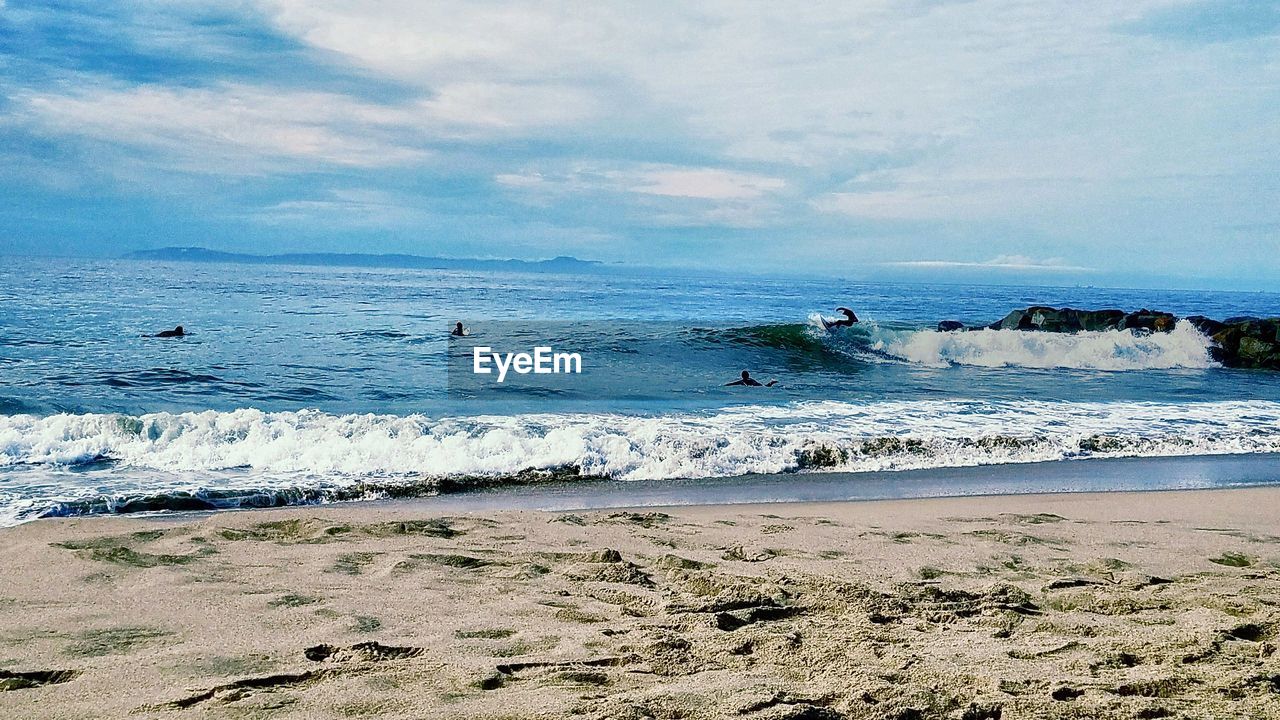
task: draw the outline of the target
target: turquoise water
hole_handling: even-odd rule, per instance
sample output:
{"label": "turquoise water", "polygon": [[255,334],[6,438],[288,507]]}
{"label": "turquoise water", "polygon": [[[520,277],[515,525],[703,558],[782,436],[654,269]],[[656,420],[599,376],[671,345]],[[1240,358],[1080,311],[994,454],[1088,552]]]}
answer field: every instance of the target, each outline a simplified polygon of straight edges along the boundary
{"label": "turquoise water", "polygon": [[[1207,339],[1185,324],[1166,335],[1139,336],[1127,331],[1057,335],[995,331],[942,334],[931,330],[941,318],[986,325],[1014,308],[1036,304],[1166,310],[1181,315],[1280,315],[1279,294],[853,283],[839,281],[621,274],[563,275],[3,258],[0,277],[0,511],[9,521],[46,514],[170,507],[232,506],[432,492],[442,486],[590,475],[618,482],[792,471],[798,484],[811,472],[913,469],[1096,457],[1280,451],[1280,373],[1222,369],[1209,361]],[[482,342],[503,347],[543,343],[582,355],[582,375],[519,379],[499,388],[458,374],[457,355]],[[839,305],[854,307],[864,323],[834,334],[823,332],[815,318]],[[780,383],[772,388],[723,387],[743,369]],[[179,340],[143,337],[179,323],[191,334]],[[473,333],[450,346],[446,332],[458,320]]]}

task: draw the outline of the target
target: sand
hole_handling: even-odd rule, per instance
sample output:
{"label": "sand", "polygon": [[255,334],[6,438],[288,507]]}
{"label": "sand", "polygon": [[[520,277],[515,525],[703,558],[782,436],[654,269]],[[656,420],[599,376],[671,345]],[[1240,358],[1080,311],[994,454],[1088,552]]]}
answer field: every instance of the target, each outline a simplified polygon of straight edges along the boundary
{"label": "sand", "polygon": [[171,518],[99,518],[40,521],[0,531],[0,717],[25,718],[740,718],[747,720],[854,718],[1280,718],[1280,536],[1280,487],[1236,490],[1031,496],[549,513],[526,511],[438,516],[422,505],[347,505]]}

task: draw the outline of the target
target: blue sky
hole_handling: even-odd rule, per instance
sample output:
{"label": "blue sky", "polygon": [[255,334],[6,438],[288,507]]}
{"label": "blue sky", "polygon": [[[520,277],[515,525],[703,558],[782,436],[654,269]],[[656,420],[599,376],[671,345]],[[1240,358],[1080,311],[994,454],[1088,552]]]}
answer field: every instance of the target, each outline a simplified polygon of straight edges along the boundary
{"label": "blue sky", "polygon": [[112,256],[140,248],[190,244],[243,252],[350,251],[538,259],[563,254],[614,262],[892,278],[1270,287],[1280,278],[1280,9],[1275,2],[1149,0],[1095,2],[878,0],[828,3],[708,2],[596,3],[307,0],[110,2],[0,0],[0,253]]}

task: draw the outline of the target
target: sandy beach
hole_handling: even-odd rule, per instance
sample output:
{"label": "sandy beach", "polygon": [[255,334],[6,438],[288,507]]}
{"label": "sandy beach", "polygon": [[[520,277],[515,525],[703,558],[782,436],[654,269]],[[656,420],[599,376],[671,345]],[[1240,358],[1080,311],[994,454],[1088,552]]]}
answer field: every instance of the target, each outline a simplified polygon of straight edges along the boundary
{"label": "sandy beach", "polygon": [[1280,718],[1280,658],[1274,651],[1280,620],[1280,487],[1232,490],[1022,496],[573,512],[499,511],[438,516],[411,505],[341,505],[183,517],[44,520],[0,531],[0,716],[13,718],[192,717],[261,718],[865,718]]}

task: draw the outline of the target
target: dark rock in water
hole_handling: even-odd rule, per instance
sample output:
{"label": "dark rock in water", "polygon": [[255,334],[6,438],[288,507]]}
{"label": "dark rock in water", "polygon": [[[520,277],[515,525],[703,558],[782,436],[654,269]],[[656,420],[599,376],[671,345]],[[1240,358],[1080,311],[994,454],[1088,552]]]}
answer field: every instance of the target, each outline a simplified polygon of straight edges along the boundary
{"label": "dark rock in water", "polygon": [[1171,332],[1176,324],[1177,318],[1169,313],[1148,310],[1144,308],[1136,312],[1127,314],[1118,326],[1118,329],[1143,330],[1151,332]]}
{"label": "dark rock in water", "polygon": [[1250,367],[1276,369],[1280,369],[1280,343],[1276,339],[1275,325],[1280,325],[1280,319],[1270,321],[1271,327],[1263,326],[1262,337],[1258,337],[1246,335],[1240,339],[1237,356],[1233,359],[1240,362],[1242,367]]}
{"label": "dark rock in water", "polygon": [[1133,313],[1126,313],[1120,310],[1083,311],[1070,308],[1059,309],[1045,306],[1033,306],[1023,310],[1013,311],[1000,321],[989,326],[993,329],[1035,330],[1049,332],[1077,332],[1082,330],[1097,331],[1124,329],[1146,330],[1152,332],[1170,332],[1176,323],[1177,318],[1171,314],[1143,309]]}
{"label": "dark rock in water", "polygon": [[1033,322],[1032,318],[1038,312],[1048,310],[1056,312],[1052,308],[1040,307],[1032,307],[1025,310],[1013,310],[1005,318],[987,327],[992,329],[1007,330],[1039,330],[1043,328]]}
{"label": "dark rock in water", "polygon": [[1119,329],[1121,323],[1125,318],[1126,312],[1116,309],[1107,309],[1094,311],[1078,311],[1078,316],[1082,329],[1088,331],[1106,331]]}
{"label": "dark rock in water", "polygon": [[1211,351],[1215,360],[1230,367],[1280,369],[1280,318],[1262,319],[1251,317],[1234,317],[1222,322],[1197,316],[1186,319],[1203,333],[1211,338],[1215,344]]}
{"label": "dark rock in water", "polygon": [[966,328],[963,322],[952,320],[945,320],[938,323],[937,330],[940,332],[948,332],[962,330]]}
{"label": "dark rock in water", "polygon": [[1049,307],[1034,307],[1028,309],[1030,323],[1035,329],[1050,332],[1076,332],[1083,329],[1079,317],[1079,312],[1071,308],[1056,309]]}
{"label": "dark rock in water", "polygon": [[[1033,306],[1022,310],[1013,310],[1001,320],[984,327],[990,329],[1068,333],[1086,331],[1128,330],[1141,333],[1171,333],[1179,319],[1171,313],[1144,309],[1128,313],[1117,309],[1087,310]],[[1228,367],[1280,370],[1280,318],[1265,319],[1249,316],[1233,317],[1221,322],[1198,314],[1184,319],[1213,342],[1209,350],[1212,359]],[[955,321],[942,321],[937,327],[941,331],[962,329],[963,325]]]}
{"label": "dark rock in water", "polygon": [[1023,310],[1015,310],[1000,321],[987,327],[993,329],[1034,330],[1059,333],[1076,332],[1083,330],[1101,330],[1116,329],[1125,315],[1121,310],[1082,311],[1071,308],[1054,308],[1046,306],[1034,306]]}
{"label": "dark rock in water", "polygon": [[1124,317],[1121,311],[1080,311],[1070,308],[1059,309],[1045,306],[1034,306],[1023,310],[1015,310],[1000,321],[989,326],[992,329],[1035,330],[1050,332],[1074,332],[1095,327],[1109,329],[1107,313],[1118,313],[1118,317]]}
{"label": "dark rock in water", "polygon": [[1207,336],[1212,337],[1222,330],[1226,328],[1226,323],[1217,321],[1207,317],[1197,315],[1185,318],[1185,320],[1194,326],[1199,331]]}

